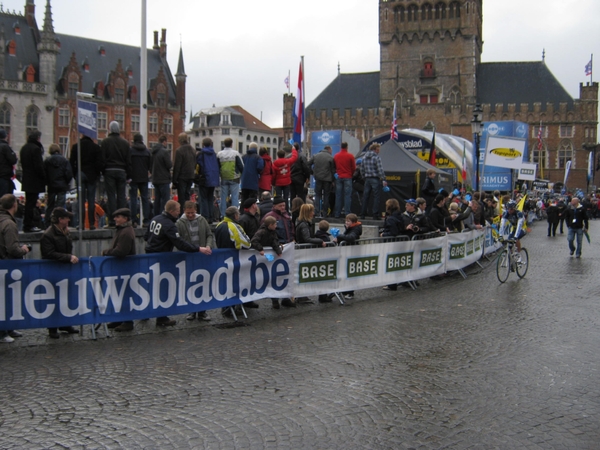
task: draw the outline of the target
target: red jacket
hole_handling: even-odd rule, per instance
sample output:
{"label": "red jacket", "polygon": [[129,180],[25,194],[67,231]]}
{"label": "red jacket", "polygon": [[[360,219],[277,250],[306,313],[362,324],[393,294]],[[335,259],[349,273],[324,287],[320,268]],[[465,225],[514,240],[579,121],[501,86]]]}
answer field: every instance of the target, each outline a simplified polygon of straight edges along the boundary
{"label": "red jacket", "polygon": [[355,157],[345,149],[341,149],[334,157],[336,172],[339,178],[352,178],[356,167]]}
{"label": "red jacket", "polygon": [[271,191],[272,187],[273,169],[273,164],[271,158],[268,153],[266,153],[260,157],[264,160],[264,167],[260,175],[258,186],[260,191]]}
{"label": "red jacket", "polygon": [[287,158],[279,158],[273,162],[273,178],[272,182],[273,186],[287,186],[291,184],[291,168],[298,158],[297,152],[295,148],[292,148],[292,155]]}

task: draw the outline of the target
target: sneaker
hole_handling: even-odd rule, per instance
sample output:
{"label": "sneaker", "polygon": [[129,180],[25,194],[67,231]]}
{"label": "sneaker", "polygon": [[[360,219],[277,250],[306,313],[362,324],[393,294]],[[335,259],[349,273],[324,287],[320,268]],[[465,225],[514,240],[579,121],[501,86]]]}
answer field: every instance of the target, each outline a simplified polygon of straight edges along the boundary
{"label": "sneaker", "polygon": [[191,313],[187,315],[186,320],[191,321],[195,320],[196,316],[196,313]]}
{"label": "sneaker", "polygon": [[397,285],[387,285],[382,288],[382,290],[387,291],[397,291]]}
{"label": "sneaker", "polygon": [[288,298],[281,300],[281,306],[292,308],[294,308],[296,307],[296,303],[294,302],[292,302],[292,300]]}
{"label": "sneaker", "polygon": [[123,322],[123,323],[114,329],[114,330],[118,332],[131,331],[134,329],[134,324],[131,322]]}
{"label": "sneaker", "polygon": [[14,339],[10,336],[6,336],[0,339],[0,343],[10,343],[14,342]]}
{"label": "sneaker", "polygon": [[309,297],[305,297],[305,296],[303,297],[297,297],[296,299],[296,303],[299,304],[314,304],[314,303]]}
{"label": "sneaker", "polygon": [[60,333],[59,335],[58,331],[49,331],[49,337],[53,339],[59,339],[60,337]]}
{"label": "sneaker", "polygon": [[176,325],[176,320],[172,319],[171,319],[168,317],[161,317],[156,319],[156,325],[159,326],[164,326],[164,327],[168,326],[172,326]]}
{"label": "sneaker", "polygon": [[581,258],[581,256],[582,255],[578,254],[577,253],[576,258]]}
{"label": "sneaker", "polygon": [[573,256],[575,252],[575,250],[571,250],[570,252],[570,256]]}
{"label": "sneaker", "polygon": [[71,326],[67,326],[65,327],[59,327],[58,330],[61,331],[65,332],[69,334],[79,334],[79,330]]}
{"label": "sneaker", "polygon": [[118,327],[123,322],[112,322],[107,325],[108,330],[109,329],[113,329]]}
{"label": "sneaker", "polygon": [[354,298],[354,294],[347,294],[343,297],[347,300],[350,300]]}
{"label": "sneaker", "polygon": [[207,321],[211,321],[211,319],[208,315],[206,311],[202,311],[204,312],[199,312],[197,316],[199,320]]}
{"label": "sneaker", "polygon": [[8,336],[13,337],[11,338],[16,338],[24,336],[19,331],[11,330],[9,331],[8,332]]}

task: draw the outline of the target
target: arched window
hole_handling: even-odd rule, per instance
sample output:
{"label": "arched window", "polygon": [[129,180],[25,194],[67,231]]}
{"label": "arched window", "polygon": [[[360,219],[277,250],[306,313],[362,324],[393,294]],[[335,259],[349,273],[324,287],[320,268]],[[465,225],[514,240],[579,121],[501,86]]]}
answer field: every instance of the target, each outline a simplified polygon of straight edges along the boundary
{"label": "arched window", "polygon": [[39,130],[39,111],[37,107],[32,105],[27,108],[26,115],[26,137],[30,135],[34,131]]}
{"label": "arched window", "polygon": [[547,161],[548,155],[547,148],[545,143],[542,144],[542,149],[538,151],[538,146],[537,139],[531,143],[530,149],[532,147],[531,160],[532,163],[540,164],[539,168],[540,167],[545,169],[548,168],[548,159]]}
{"label": "arched window", "polygon": [[[568,160],[573,160],[573,143],[569,140],[563,140],[560,145],[558,153],[558,169],[564,169]],[[572,164],[572,168],[574,168],[574,161]]]}
{"label": "arched window", "polygon": [[435,19],[445,19],[446,17],[446,4],[441,2],[435,5]]}
{"label": "arched window", "polygon": [[70,72],[68,76],[68,96],[71,98],[75,98],[77,93],[79,90],[79,78],[78,74],[74,72]]}
{"label": "arched window", "polygon": [[460,18],[460,4],[457,2],[452,2],[449,7],[449,18]]}
{"label": "arched window", "polygon": [[451,105],[452,104],[457,105],[461,103],[461,97],[460,90],[457,88],[453,88],[450,93],[449,97]]}
{"label": "arched window", "polygon": [[418,7],[415,5],[409,5],[408,8],[408,22],[418,21]]}
{"label": "arched window", "polygon": [[271,138],[269,137],[267,137],[266,141],[269,145],[271,142]]}
{"label": "arched window", "polygon": [[402,22],[406,21],[405,20],[405,9],[402,5],[394,10],[394,19],[395,23]]}
{"label": "arched window", "polygon": [[261,136],[260,139],[260,143],[264,143],[265,141],[264,136]]}
{"label": "arched window", "polygon": [[427,78],[431,78],[434,77],[434,69],[433,62],[431,61],[426,61],[424,62],[423,71],[423,76]]}
{"label": "arched window", "polygon": [[149,132],[152,133],[158,133],[158,115],[154,112],[149,118]]}
{"label": "arched window", "polygon": [[0,106],[0,127],[4,128],[9,136],[10,136],[11,113],[11,109],[9,105],[5,102]]}
{"label": "arched window", "polygon": [[433,18],[433,8],[431,4],[425,3],[422,7],[422,19],[423,21],[428,20],[432,20]]}
{"label": "arched window", "polygon": [[246,141],[250,142],[251,141],[251,137],[252,136],[248,135],[247,134]]}

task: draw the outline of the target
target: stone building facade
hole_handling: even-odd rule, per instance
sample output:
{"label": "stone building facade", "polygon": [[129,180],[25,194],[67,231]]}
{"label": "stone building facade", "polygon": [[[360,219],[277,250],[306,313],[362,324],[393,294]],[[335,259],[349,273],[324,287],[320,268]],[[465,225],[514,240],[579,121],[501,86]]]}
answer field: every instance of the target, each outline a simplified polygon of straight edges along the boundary
{"label": "stone building facade", "polygon": [[[440,132],[456,135],[471,140],[471,119],[476,105],[482,105],[484,122],[507,120],[523,121],[529,124],[530,161],[543,164],[543,177],[555,183],[563,180],[566,161],[573,161],[568,185],[585,188],[589,151],[596,151],[598,118],[598,83],[580,83],[579,99],[573,99],[554,76],[543,61],[482,63],[482,0],[379,0],[379,17],[380,72],[339,74],[306,108],[306,131],[310,143],[310,132],[325,129],[343,129],[357,137],[363,144],[379,134],[389,132],[392,120],[393,104],[396,100],[398,128],[425,128],[433,126]],[[286,94],[284,98],[284,140],[291,136],[294,97]],[[540,123],[542,127],[542,150],[537,151],[538,133]]]}

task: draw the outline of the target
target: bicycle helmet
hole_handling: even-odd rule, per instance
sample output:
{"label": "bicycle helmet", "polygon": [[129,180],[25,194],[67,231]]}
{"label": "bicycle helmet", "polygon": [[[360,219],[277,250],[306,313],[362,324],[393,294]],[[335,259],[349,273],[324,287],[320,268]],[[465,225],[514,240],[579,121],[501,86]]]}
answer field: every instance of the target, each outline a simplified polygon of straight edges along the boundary
{"label": "bicycle helmet", "polygon": [[507,209],[516,209],[517,205],[517,202],[513,200],[509,200],[506,205]]}

